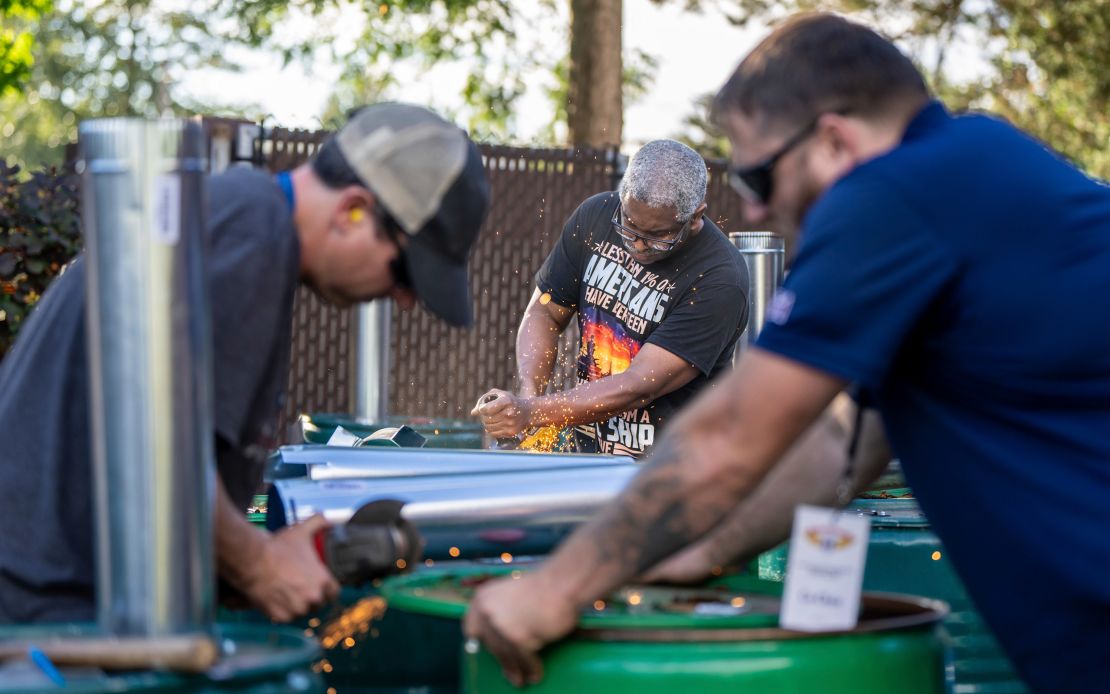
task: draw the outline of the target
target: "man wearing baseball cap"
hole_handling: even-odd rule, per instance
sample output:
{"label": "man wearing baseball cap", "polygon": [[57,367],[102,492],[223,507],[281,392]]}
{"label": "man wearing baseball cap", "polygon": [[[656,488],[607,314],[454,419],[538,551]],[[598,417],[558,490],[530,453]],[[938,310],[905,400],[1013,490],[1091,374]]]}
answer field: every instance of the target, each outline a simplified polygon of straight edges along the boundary
{"label": "man wearing baseball cap", "polygon": [[[478,149],[461,130],[422,107],[392,103],[364,107],[304,165],[276,176],[239,167],[209,178],[206,235],[212,314],[215,431],[218,474],[215,529],[219,576],[275,621],[291,620],[336,595],[339,585],[316,555],[311,538],[328,524],[321,516],[271,535],[248,524],[243,511],[260,481],[265,457],[280,441],[275,430],[288,376],[294,294],[302,282],[331,304],[342,306],[389,296],[408,309],[419,299],[432,313],[454,325],[470,325],[472,318],[467,262],[489,204],[489,189]],[[95,601],[88,379],[85,339],[85,263],[82,255],[52,284],[0,366],[0,424],[7,436],[0,452],[0,485],[5,497],[0,516],[0,623],[92,620]]]}

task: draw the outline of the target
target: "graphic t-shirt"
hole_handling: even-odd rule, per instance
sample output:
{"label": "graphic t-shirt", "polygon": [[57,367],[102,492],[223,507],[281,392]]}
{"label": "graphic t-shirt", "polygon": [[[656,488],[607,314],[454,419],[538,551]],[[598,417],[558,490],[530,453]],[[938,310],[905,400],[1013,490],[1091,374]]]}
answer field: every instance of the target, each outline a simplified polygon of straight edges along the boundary
{"label": "graphic t-shirt", "polygon": [[748,273],[742,257],[716,225],[706,218],[700,232],[685,242],[675,253],[645,267],[633,259],[610,223],[620,199],[615,192],[598,194],[583,202],[565,224],[561,237],[535,278],[538,288],[558,304],[576,310],[581,337],[576,371],[580,384],[625,372],[644,344],[651,343],[686,360],[700,371],[692,381],[648,404],[600,422],[575,427],[578,450],[641,456],[651,448],[662,428],[684,404],[729,365],[734,346],[747,321]]}

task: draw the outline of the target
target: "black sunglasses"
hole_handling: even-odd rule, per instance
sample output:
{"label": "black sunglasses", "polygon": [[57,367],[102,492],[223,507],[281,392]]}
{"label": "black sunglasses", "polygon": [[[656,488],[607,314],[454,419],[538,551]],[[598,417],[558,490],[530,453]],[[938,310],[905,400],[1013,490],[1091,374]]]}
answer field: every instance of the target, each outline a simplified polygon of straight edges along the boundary
{"label": "black sunglasses", "polygon": [[682,242],[694,217],[687,220],[678,231],[665,237],[650,236],[640,233],[625,226],[621,223],[622,215],[622,206],[618,201],[611,223],[615,231],[626,244],[639,239],[651,250],[657,252],[665,252],[673,249]]}
{"label": "black sunglasses", "polygon": [[729,184],[742,198],[757,204],[767,204],[773,192],[773,177],[774,169],[779,160],[814,132],[819,118],[815,119],[789,139],[776,151],[759,163],[748,167],[730,167],[728,173]]}

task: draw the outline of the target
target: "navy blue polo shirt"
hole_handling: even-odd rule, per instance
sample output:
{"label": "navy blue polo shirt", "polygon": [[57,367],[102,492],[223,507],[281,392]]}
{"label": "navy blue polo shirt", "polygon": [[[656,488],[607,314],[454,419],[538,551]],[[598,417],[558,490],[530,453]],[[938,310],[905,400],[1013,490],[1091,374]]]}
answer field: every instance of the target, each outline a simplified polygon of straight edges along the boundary
{"label": "navy blue polo shirt", "polygon": [[981,115],[952,116],[934,101],[910,123],[899,147],[859,166],[826,191],[805,217],[798,257],[758,341],[760,347],[860,384],[880,409],[891,442],[920,501],[975,602],[1028,682],[1041,691],[1101,691],[1110,679],[1110,186],[1089,178],[1035,140],[1002,121]]}

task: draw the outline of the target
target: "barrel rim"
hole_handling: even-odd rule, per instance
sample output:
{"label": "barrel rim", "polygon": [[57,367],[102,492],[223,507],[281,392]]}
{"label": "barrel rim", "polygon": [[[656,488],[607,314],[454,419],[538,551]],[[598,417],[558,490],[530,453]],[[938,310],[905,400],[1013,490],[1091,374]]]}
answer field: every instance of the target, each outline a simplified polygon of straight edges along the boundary
{"label": "barrel rim", "polygon": [[[931,628],[941,623],[949,612],[948,604],[938,600],[894,593],[868,592],[860,598],[864,617],[854,629],[813,633],[788,630],[777,626],[767,626],[768,618],[777,624],[778,615],[697,616],[664,614],[654,615],[582,615],[574,635],[589,640],[635,642],[704,642],[781,640],[814,638]],[[449,577],[462,578],[484,574],[503,576],[527,570],[510,565],[501,567],[455,567],[424,570],[414,574],[388,578],[380,588],[389,608],[430,616],[461,620],[469,607],[468,603],[439,600],[421,594],[426,585]],[[776,596],[781,594],[782,584],[742,576],[741,586],[750,585],[752,592]],[[876,615],[864,620],[869,613]],[[734,587],[737,577],[732,577]]]}

